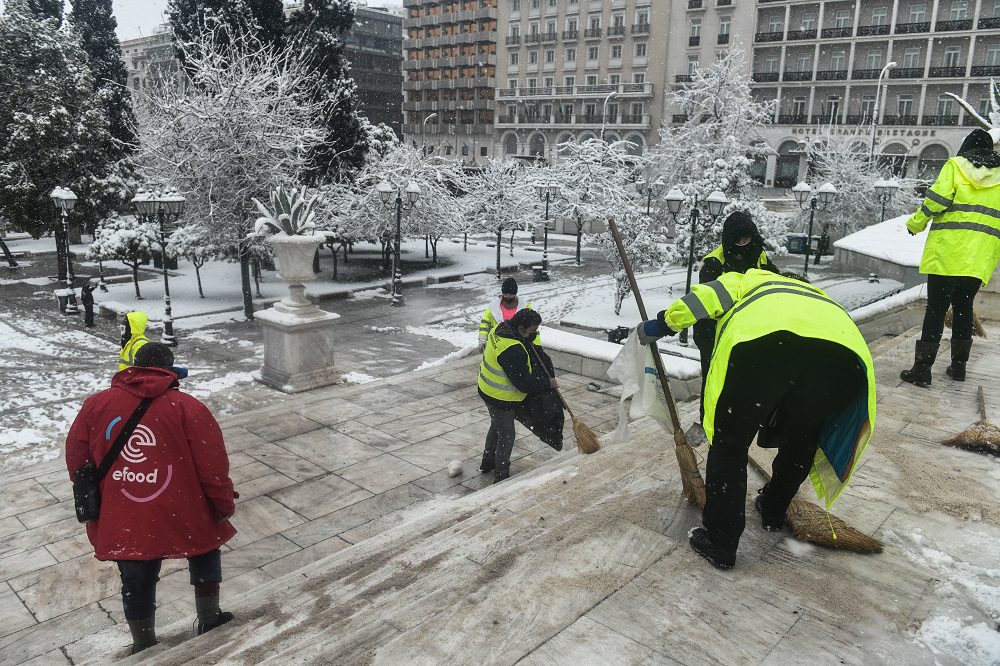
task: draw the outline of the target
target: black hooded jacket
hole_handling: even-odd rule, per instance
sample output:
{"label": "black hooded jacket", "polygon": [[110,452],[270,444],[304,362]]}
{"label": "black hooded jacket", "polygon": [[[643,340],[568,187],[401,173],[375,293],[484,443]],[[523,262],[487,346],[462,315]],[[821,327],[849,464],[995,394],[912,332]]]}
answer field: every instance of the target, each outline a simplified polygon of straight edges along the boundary
{"label": "black hooded jacket", "polygon": [[969,160],[975,167],[1000,168],[1000,155],[994,151],[993,139],[984,129],[975,129],[967,136],[958,151],[957,155]]}
{"label": "black hooded jacket", "polygon": [[[500,337],[519,340],[523,345],[514,345],[503,351],[496,359],[513,386],[525,393],[541,393],[550,390],[550,381],[544,370],[537,361],[540,356],[550,376],[555,377],[555,371],[550,357],[541,347],[520,338],[509,322],[504,321],[496,327],[495,334]],[[487,404],[504,409],[514,409],[515,404],[496,399],[485,394],[480,389],[479,394]],[[529,373],[528,354],[527,347],[533,347],[531,362],[531,370]]]}

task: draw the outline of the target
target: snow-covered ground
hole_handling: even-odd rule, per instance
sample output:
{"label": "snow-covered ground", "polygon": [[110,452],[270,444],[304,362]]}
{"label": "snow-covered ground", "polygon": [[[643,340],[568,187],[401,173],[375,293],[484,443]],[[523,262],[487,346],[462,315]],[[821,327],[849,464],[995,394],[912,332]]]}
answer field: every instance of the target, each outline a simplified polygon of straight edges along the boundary
{"label": "snow-covered ground", "polygon": [[905,215],[889,219],[879,224],[872,225],[834,242],[835,247],[880,259],[904,266],[918,267],[927,237],[927,232],[911,236],[904,225],[910,216]]}

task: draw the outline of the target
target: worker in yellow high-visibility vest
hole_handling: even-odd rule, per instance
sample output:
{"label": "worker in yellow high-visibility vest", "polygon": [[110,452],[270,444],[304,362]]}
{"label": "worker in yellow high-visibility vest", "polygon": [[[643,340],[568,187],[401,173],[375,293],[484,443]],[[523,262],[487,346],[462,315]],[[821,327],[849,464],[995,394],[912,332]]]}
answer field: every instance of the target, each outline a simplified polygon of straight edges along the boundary
{"label": "worker in yellow high-visibility vest", "polygon": [[148,322],[148,316],[145,312],[134,311],[126,314],[121,326],[121,347],[118,370],[123,370],[134,365],[135,354],[149,341],[145,334]]}
{"label": "worker in yellow high-visibility vest", "polygon": [[905,381],[925,388],[931,384],[931,368],[937,356],[949,305],[953,312],[951,347],[951,363],[945,372],[955,381],[964,381],[972,344],[973,302],[980,287],[987,284],[1000,259],[1000,155],[994,151],[993,139],[985,130],[976,129],[966,137],[956,156],[945,163],[920,208],[906,223],[909,233],[916,234],[930,226],[920,265],[920,272],[927,275],[927,302],[920,340],[916,342],[914,363],[911,369],[903,371],[899,376]]}
{"label": "worker in yellow high-visibility vest", "polygon": [[733,568],[745,520],[748,448],[759,431],[758,444],[778,448],[771,479],[754,501],[766,531],[782,530],[785,511],[807,475],[828,508],[847,485],[871,437],[875,421],[875,379],[868,345],[847,312],[820,289],[799,280],[753,268],[745,273],[727,272],[711,283],[699,284],[652,320],[641,323],[636,331],[643,343],[674,334],[698,321],[710,318],[718,322],[712,361],[706,381],[704,426],[710,446],[706,468],[706,503],[703,513],[703,527],[693,531],[689,541],[694,550],[720,568]]}

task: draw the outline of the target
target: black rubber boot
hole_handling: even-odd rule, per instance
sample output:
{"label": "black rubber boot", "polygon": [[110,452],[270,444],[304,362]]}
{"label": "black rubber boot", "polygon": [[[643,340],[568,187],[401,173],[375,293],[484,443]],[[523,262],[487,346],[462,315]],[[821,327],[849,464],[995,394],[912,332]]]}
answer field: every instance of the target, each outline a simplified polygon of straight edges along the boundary
{"label": "black rubber boot", "polygon": [[763,529],[769,532],[777,532],[781,531],[785,523],[783,515],[777,515],[766,511],[763,505],[763,494],[766,489],[766,487],[758,491],[758,495],[755,497],[754,504],[756,509],[761,516],[762,525]]}
{"label": "black rubber boot", "polygon": [[155,614],[146,618],[127,622],[132,636],[133,642],[130,653],[134,655],[158,643],[155,632]]}
{"label": "black rubber boot", "polygon": [[196,620],[195,625],[195,631],[199,636],[227,623],[234,619],[234,615],[229,612],[218,612],[213,620]]}
{"label": "black rubber boot", "polygon": [[731,553],[718,546],[712,542],[706,529],[702,527],[692,530],[689,538],[689,542],[693,550],[703,557],[716,567],[722,569],[730,569],[734,567],[736,559],[735,553]]}
{"label": "black rubber boot", "polygon": [[494,462],[494,456],[489,453],[484,453],[481,463],[480,468],[481,473],[488,473],[494,470],[495,465]]}
{"label": "black rubber boot", "polygon": [[960,341],[952,340],[951,345],[951,363],[946,370],[946,374],[955,381],[965,381],[967,363],[971,350],[972,340],[968,340]]}
{"label": "black rubber boot", "polygon": [[494,471],[494,482],[500,482],[509,478],[510,474],[510,466],[509,462],[506,464],[501,464],[497,465]]}
{"label": "black rubber boot", "polygon": [[929,387],[931,384],[931,367],[933,364],[939,348],[939,343],[935,343],[922,341],[917,341],[915,348],[915,358],[913,367],[909,370],[905,370],[900,373],[900,378],[904,381],[922,387]]}

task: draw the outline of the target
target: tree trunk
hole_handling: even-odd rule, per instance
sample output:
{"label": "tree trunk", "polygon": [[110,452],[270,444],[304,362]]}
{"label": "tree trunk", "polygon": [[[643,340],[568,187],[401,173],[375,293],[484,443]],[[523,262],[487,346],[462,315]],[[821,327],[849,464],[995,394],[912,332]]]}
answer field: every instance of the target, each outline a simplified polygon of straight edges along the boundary
{"label": "tree trunk", "polygon": [[467,252],[468,238],[468,233],[464,233],[463,236],[463,251]]}
{"label": "tree trunk", "polygon": [[260,264],[258,260],[254,259],[252,263],[252,275],[253,277],[256,295],[256,298],[263,298],[259,288],[261,275]]}
{"label": "tree trunk", "polygon": [[0,249],[2,249],[4,255],[8,263],[10,268],[17,268],[18,264],[8,247],[2,238],[0,238]]}
{"label": "tree trunk", "polygon": [[343,260],[345,264],[345,266],[348,262],[348,253],[350,246],[350,244],[346,243],[344,244],[343,245],[343,256],[344,254]]}
{"label": "tree trunk", "polygon": [[429,243],[430,243],[429,236],[430,235],[425,235],[425,258],[430,258]]}
{"label": "tree trunk", "polygon": [[313,263],[313,270],[314,274],[318,274],[321,272],[320,263],[320,252],[319,248],[318,246],[314,254]]}
{"label": "tree trunk", "polygon": [[382,246],[383,268],[382,272],[384,277],[385,276],[389,275],[390,267],[390,257],[391,253],[390,246],[391,245],[388,239],[383,239],[381,242]]}
{"label": "tree trunk", "polygon": [[68,277],[66,270],[66,247],[64,243],[65,236],[60,228],[54,233],[54,237],[56,245],[57,265],[57,279],[61,282],[65,282]]}
{"label": "tree trunk", "polygon": [[437,248],[440,237],[438,237],[431,240],[430,242],[432,253],[432,264],[436,267],[438,264]]}
{"label": "tree trunk", "polygon": [[501,279],[501,256],[502,234],[502,230],[498,229],[497,233],[496,254],[496,275],[498,280]]}
{"label": "tree trunk", "polygon": [[[338,248],[331,244],[332,255],[333,259],[333,275],[332,280],[336,281],[338,277]],[[345,247],[345,264],[346,262],[346,244]]]}
{"label": "tree trunk", "polygon": [[137,261],[130,264],[127,262],[123,262],[132,269],[133,282],[137,301],[142,299],[138,283],[138,272],[139,262]]}
{"label": "tree trunk", "polygon": [[576,256],[576,265],[579,266],[581,265],[581,256],[582,234],[582,223],[578,221],[577,224]]}
{"label": "tree trunk", "polygon": [[241,279],[241,286],[243,301],[245,320],[254,320],[253,298],[250,275],[250,264],[248,247],[244,242],[240,242],[238,247],[239,255]]}
{"label": "tree trunk", "polygon": [[202,282],[200,276],[200,269],[201,263],[197,262],[192,262],[196,270],[196,274],[197,284],[199,292],[200,298],[204,299],[205,297],[202,286]]}
{"label": "tree trunk", "polygon": [[509,249],[510,256],[513,257],[514,255],[514,240],[516,229],[512,229],[510,238]]}

